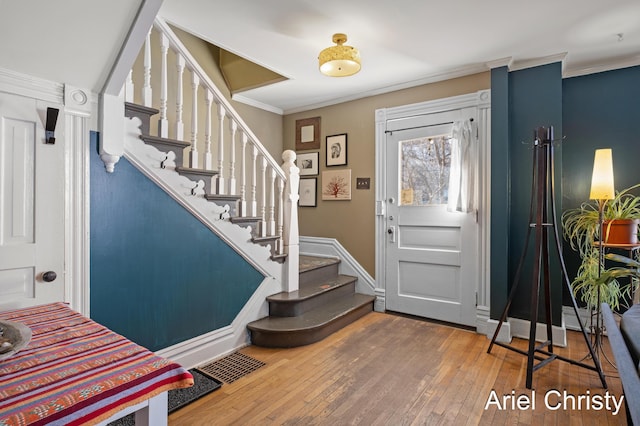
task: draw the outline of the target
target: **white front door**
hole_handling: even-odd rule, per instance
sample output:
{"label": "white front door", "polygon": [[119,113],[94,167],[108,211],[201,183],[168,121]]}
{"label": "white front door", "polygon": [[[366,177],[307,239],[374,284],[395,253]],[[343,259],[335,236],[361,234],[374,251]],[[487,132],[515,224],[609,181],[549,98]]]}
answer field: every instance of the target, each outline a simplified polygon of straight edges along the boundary
{"label": "white front door", "polygon": [[62,135],[63,120],[58,120],[55,144],[45,144],[46,104],[30,98],[0,93],[0,310],[65,300],[64,242],[64,139]]}
{"label": "white front door", "polygon": [[[476,221],[476,211],[470,213],[448,212],[446,208],[448,192],[450,157],[450,141],[453,124],[449,121],[451,114],[432,114],[425,118],[420,126],[388,133],[386,140],[386,223],[387,227],[386,244],[386,309],[433,319],[470,326],[476,325],[476,292],[479,274],[478,248],[479,226]],[[464,110],[463,118],[468,120],[474,116],[476,109]],[[460,117],[460,110],[453,116]]]}

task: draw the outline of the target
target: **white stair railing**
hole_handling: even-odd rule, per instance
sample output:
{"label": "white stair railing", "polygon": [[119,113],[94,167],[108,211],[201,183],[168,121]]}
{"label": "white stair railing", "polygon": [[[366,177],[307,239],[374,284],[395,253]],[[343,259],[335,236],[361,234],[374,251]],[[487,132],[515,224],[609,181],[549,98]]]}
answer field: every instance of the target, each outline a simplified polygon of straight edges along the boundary
{"label": "white stair railing", "polygon": [[[298,182],[291,182],[279,164],[269,153],[171,29],[161,18],[156,18],[152,29],[146,39],[142,54],[142,70],[134,71],[127,79],[125,86],[125,99],[129,102],[136,102],[159,109],[158,126],[158,136],[184,140],[185,127],[189,126],[191,147],[188,158],[188,167],[217,171],[213,187],[216,195],[238,196],[236,216],[255,218],[260,223],[254,235],[264,237],[276,237],[275,254],[288,254],[286,247],[298,245],[297,241],[285,241],[286,236],[297,236],[297,215],[285,210],[298,207],[290,202],[297,194],[290,194],[286,191],[293,188],[297,191]],[[287,277],[288,287],[297,289],[297,271],[294,277]],[[289,153],[285,162],[291,170],[291,154],[295,159],[295,153]],[[185,68],[191,73],[188,83],[183,76]],[[136,78],[142,85],[138,94],[135,86]],[[166,108],[170,102],[175,102],[175,110]],[[153,95],[155,90],[160,93],[156,100]],[[300,177],[295,173],[291,175],[296,181]],[[294,231],[288,230],[288,226],[296,226]],[[153,63],[154,58],[159,58],[159,64]],[[191,90],[183,90],[186,84]],[[295,217],[295,225],[290,219]]]}

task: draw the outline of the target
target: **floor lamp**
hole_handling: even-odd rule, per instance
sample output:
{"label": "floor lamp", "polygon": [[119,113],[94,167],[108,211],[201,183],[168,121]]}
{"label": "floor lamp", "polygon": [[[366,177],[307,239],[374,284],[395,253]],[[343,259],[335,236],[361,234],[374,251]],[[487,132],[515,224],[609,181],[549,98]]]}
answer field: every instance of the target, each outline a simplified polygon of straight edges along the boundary
{"label": "floor lamp", "polygon": [[[601,275],[604,259],[604,247],[605,243],[604,232],[604,208],[607,201],[615,197],[613,168],[612,161],[612,149],[608,148],[606,149],[597,149],[595,153],[590,194],[589,198],[598,202],[598,221],[599,231],[598,258],[598,279]],[[597,353],[602,350],[602,337],[603,331],[601,322],[600,293],[600,287],[598,287],[596,314],[595,341],[595,349]]]}

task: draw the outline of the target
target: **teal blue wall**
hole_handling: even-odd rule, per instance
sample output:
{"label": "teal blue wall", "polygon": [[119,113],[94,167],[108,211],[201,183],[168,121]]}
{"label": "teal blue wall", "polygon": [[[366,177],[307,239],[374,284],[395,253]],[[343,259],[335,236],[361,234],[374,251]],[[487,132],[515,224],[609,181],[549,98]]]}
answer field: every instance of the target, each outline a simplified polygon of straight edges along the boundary
{"label": "teal blue wall", "polygon": [[[571,78],[563,79],[563,122],[566,139],[564,146],[562,187],[563,191],[562,209],[573,208],[588,200],[593,162],[594,150],[600,148],[612,148],[614,168],[615,188],[621,190],[640,182],[640,66]],[[580,262],[578,255],[565,243],[564,250],[565,258],[570,277],[572,280]],[[571,303],[565,294],[565,304]]]}
{"label": "teal blue wall", "polygon": [[218,237],[123,158],[118,162],[114,173],[107,173],[97,153],[98,133],[92,133],[90,198],[91,206],[91,264],[90,311],[93,319],[143,346],[155,351],[220,328],[229,325],[265,278]]}
{"label": "teal blue wall", "polygon": [[507,301],[510,282],[508,264],[506,260],[510,257],[509,243],[510,203],[510,169],[509,102],[509,74],[507,66],[491,70],[491,116],[492,120],[491,129],[491,204],[491,283],[490,302],[491,318],[499,319]]}
{"label": "teal blue wall", "polygon": [[[533,131],[539,127],[554,127],[556,138],[563,135],[562,110],[562,79],[560,62],[508,73],[505,67],[492,70],[492,228],[491,255],[492,275],[491,298],[491,318],[498,319],[503,310],[514,279],[516,269],[524,248],[524,241],[529,228],[529,213],[531,193]],[[533,252],[533,238],[531,238],[526,265],[510,309],[510,316],[528,319],[531,296]],[[552,251],[551,279],[552,313],[553,323],[559,325],[561,320],[562,302],[562,283],[556,254]],[[556,150],[556,172],[559,173],[562,159],[562,150],[559,146]],[[558,202],[561,196],[561,188],[558,183],[555,189]],[[539,305],[543,312],[542,301]]]}

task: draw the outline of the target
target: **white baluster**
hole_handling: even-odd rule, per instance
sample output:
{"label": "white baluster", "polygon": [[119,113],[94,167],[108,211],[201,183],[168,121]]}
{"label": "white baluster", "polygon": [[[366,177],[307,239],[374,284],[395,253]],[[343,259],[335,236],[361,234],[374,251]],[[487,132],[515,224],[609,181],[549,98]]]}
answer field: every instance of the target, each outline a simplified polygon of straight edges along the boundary
{"label": "white baluster", "polygon": [[260,207],[260,216],[261,220],[260,227],[260,236],[263,237],[267,236],[266,207],[266,168],[267,164],[266,159],[263,155],[262,157],[261,166],[261,185],[260,196],[261,200]]}
{"label": "white baluster", "polygon": [[185,61],[183,56],[178,52],[176,57],[177,77],[176,106],[176,123],[175,127],[176,135],[176,140],[184,140],[183,106],[183,77],[185,65]]}
{"label": "white baluster", "polygon": [[212,120],[211,115],[211,110],[213,98],[212,90],[208,89],[205,96],[206,110],[205,141],[204,169],[208,170],[212,170],[213,166],[212,162],[211,143]]}
{"label": "white baluster", "polygon": [[252,177],[251,200],[251,212],[250,217],[257,217],[257,196],[256,192],[257,182],[257,172],[256,168],[257,164],[258,148],[253,144],[252,159]]}
{"label": "white baluster", "polygon": [[298,219],[298,203],[299,169],[294,163],[296,156],[295,152],[288,150],[283,153],[283,158],[284,162],[282,166],[285,176],[287,180],[284,195],[284,218],[283,235],[285,250],[287,257],[284,274],[285,280],[285,289],[288,293],[299,289],[299,242]]}
{"label": "white baluster", "polygon": [[225,189],[223,172],[224,152],[224,125],[223,127],[224,119],[226,114],[226,110],[222,104],[218,104],[218,116],[219,122],[218,131],[218,173],[216,183],[216,194],[225,194]]}
{"label": "white baluster", "polygon": [[284,200],[283,196],[285,184],[285,182],[282,178],[278,178],[278,212],[277,233],[278,239],[276,243],[276,250],[277,254],[282,255],[284,252],[283,236],[284,208]]}
{"label": "white baluster", "polygon": [[133,70],[130,70],[127,76],[125,83],[125,102],[133,103],[134,101],[134,85],[132,76]]}
{"label": "white baluster", "polygon": [[243,131],[241,142],[241,175],[240,194],[239,211],[240,217],[246,217],[247,215],[246,187],[246,147],[248,139],[247,134]]}
{"label": "white baluster", "polygon": [[158,134],[160,137],[167,138],[168,136],[167,103],[167,55],[169,48],[169,41],[165,34],[161,32],[161,83],[160,104],[159,113],[160,111],[160,116],[158,124]]}
{"label": "white baluster", "polygon": [[142,97],[143,105],[148,107],[152,107],[152,100],[151,77],[151,29],[146,38],[144,49],[144,82],[142,90]]}
{"label": "white baluster", "polygon": [[198,168],[197,134],[197,125],[198,93],[198,89],[200,80],[196,72],[192,70],[192,100],[191,123],[191,149],[189,159],[189,163],[191,168]]}
{"label": "white baluster", "polygon": [[238,126],[236,121],[232,118],[230,121],[231,142],[230,145],[231,145],[229,154],[230,158],[229,165],[229,195],[236,195],[236,185],[235,168],[235,164],[236,138],[236,134]]}
{"label": "white baluster", "polygon": [[[275,169],[271,168],[270,169],[269,200],[268,207],[267,236],[276,236],[275,208],[275,185],[276,173]],[[265,160],[265,166],[266,164],[266,158]]]}

